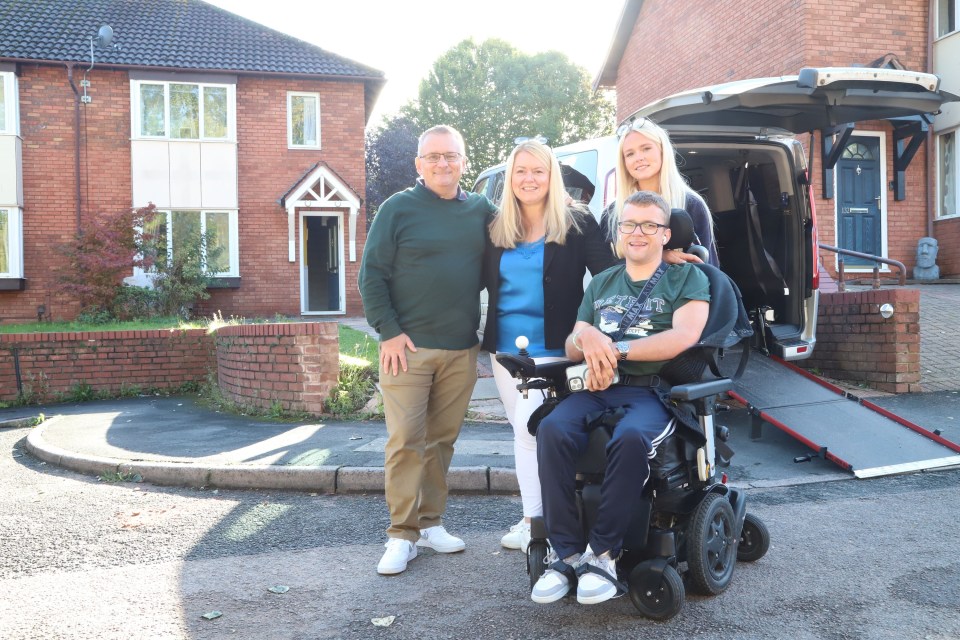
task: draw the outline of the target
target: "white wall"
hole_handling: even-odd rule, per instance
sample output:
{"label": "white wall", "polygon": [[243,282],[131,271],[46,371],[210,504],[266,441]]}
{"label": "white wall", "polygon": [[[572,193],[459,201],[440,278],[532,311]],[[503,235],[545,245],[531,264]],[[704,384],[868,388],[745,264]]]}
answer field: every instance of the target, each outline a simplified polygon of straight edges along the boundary
{"label": "white wall", "polygon": [[131,151],[133,203],[137,208],[151,202],[161,209],[238,209],[237,146],[234,142],[197,142],[142,140],[131,140]]}

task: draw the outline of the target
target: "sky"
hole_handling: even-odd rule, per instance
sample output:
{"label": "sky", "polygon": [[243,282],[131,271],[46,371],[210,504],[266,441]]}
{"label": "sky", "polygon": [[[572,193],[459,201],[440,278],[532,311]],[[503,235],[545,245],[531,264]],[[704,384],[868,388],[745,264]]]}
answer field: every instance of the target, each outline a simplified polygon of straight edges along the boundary
{"label": "sky", "polygon": [[[486,0],[482,2],[464,2],[457,0],[428,3],[414,0],[205,0],[212,4],[340,55],[384,72],[387,82],[380,94],[369,124],[374,126],[385,115],[390,115],[416,96],[420,80],[426,77],[435,60],[462,40],[472,37],[477,42],[490,38],[500,38],[527,54],[555,50],[564,53],[574,63],[586,69],[592,81],[598,73],[609,51],[624,0],[591,0],[574,4],[552,0]],[[576,6],[590,8],[573,11]]]}

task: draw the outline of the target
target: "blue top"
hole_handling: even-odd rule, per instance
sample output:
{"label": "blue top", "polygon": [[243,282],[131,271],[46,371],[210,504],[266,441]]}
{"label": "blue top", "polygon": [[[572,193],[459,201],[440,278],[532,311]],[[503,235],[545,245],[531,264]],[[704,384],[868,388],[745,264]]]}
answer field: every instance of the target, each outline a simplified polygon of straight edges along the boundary
{"label": "blue top", "polygon": [[499,304],[497,312],[497,351],[516,352],[515,339],[522,335],[529,339],[528,353],[531,357],[564,356],[564,349],[547,350],[545,346],[543,272],[545,240],[541,238],[531,243],[519,243],[515,249],[505,249],[501,257],[500,268]]}

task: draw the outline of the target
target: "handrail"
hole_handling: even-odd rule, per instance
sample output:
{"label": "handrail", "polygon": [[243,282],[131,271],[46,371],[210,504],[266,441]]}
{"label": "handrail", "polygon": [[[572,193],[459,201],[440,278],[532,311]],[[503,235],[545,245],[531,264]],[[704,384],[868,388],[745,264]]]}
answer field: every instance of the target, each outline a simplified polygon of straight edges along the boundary
{"label": "handrail", "polygon": [[903,287],[906,283],[906,269],[904,264],[896,260],[881,257],[874,255],[841,248],[821,243],[818,243],[818,247],[825,250],[832,251],[838,254],[838,290],[841,292],[845,291],[844,276],[844,256],[856,257],[874,261],[872,289],[880,289],[879,272],[879,264],[882,263],[895,267],[899,269],[899,285]]}

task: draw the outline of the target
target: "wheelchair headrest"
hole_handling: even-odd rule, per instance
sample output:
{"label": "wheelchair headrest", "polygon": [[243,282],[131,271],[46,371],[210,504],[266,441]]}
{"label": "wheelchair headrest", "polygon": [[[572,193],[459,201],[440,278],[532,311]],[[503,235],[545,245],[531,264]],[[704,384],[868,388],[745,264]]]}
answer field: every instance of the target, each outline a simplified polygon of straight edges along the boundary
{"label": "wheelchair headrest", "polygon": [[673,208],[671,212],[669,227],[671,232],[671,239],[665,244],[665,249],[685,249],[695,242],[695,234],[693,222],[690,216],[686,210],[678,208]]}

